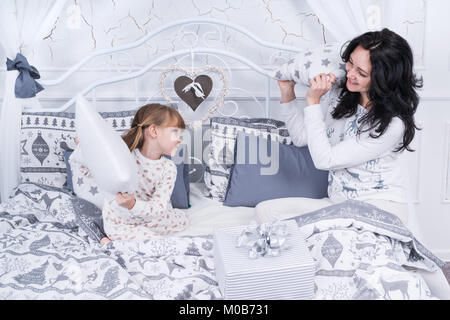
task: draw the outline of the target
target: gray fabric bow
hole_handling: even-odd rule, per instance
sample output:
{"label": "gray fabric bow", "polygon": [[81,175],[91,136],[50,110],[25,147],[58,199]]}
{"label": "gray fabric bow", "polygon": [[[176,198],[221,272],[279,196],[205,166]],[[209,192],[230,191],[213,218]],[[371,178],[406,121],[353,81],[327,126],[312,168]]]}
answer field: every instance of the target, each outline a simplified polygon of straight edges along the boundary
{"label": "gray fabric bow", "polygon": [[8,58],[6,63],[8,71],[13,70],[19,70],[19,75],[16,80],[15,85],[15,96],[18,98],[30,98],[36,96],[36,94],[44,89],[35,79],[39,79],[40,75],[36,68],[30,65],[27,60],[22,54],[18,53],[13,61]]}

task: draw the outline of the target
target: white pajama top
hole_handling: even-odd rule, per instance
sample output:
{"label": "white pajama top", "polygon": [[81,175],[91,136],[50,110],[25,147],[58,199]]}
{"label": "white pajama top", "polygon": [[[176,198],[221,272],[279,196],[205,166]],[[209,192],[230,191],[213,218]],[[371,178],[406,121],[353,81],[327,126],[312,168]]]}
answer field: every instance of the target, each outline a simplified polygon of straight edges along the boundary
{"label": "white pajama top", "polygon": [[158,160],[154,160],[144,157],[137,148],[132,152],[138,166],[138,175],[139,179],[138,188],[134,193],[136,201],[135,205],[131,210],[118,206],[115,199],[111,200],[105,202],[102,212],[105,232],[111,240],[142,240],[149,239],[155,236],[162,236],[183,230],[188,226],[188,219],[185,212],[172,207],[170,199],[173,191],[177,174],[177,170],[175,165],[172,160],[162,157]]}
{"label": "white pajama top", "polygon": [[376,139],[369,136],[370,132],[363,132],[357,135],[358,129],[364,130],[358,120],[368,111],[359,104],[356,114],[349,118],[333,119],[331,113],[337,105],[339,90],[334,87],[323,97],[320,104],[303,107],[295,100],[291,102],[281,104],[281,112],[294,144],[298,146],[308,145],[313,162],[318,169],[329,170],[328,187],[328,197],[335,202],[339,202],[349,199],[361,200],[374,199],[380,199],[406,203],[403,162],[399,158],[402,152],[393,152],[396,148],[400,146],[404,132],[404,125],[400,118],[394,117],[383,135]]}

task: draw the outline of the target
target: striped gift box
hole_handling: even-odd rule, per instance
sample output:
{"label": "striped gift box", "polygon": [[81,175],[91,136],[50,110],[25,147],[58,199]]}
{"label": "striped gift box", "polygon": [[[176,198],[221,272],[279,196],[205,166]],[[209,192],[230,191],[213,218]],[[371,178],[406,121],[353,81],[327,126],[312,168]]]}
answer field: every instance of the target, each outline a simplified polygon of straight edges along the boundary
{"label": "striped gift box", "polygon": [[236,247],[238,237],[246,226],[241,226],[215,229],[214,234],[214,254],[216,275],[223,298],[232,300],[236,299],[267,300],[310,299],[314,297],[314,286],[315,264],[306,246],[305,240],[294,221],[284,221],[287,225],[288,234],[286,244],[287,249],[281,251],[280,255],[276,257],[270,256],[260,257],[256,259],[249,259],[248,248],[242,247]]}

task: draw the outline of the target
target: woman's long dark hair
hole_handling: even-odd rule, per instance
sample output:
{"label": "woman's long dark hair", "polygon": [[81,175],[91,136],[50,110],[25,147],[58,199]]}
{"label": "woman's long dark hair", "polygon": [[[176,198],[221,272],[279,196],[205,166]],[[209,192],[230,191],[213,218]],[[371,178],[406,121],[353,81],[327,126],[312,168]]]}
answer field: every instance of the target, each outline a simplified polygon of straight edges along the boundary
{"label": "woman's long dark hair", "polygon": [[[360,46],[369,51],[372,68],[370,76],[370,83],[368,94],[370,109],[360,120],[363,128],[360,132],[370,131],[371,138],[377,138],[384,134],[393,117],[398,117],[403,121],[405,128],[402,144],[395,152],[404,150],[415,151],[408,147],[414,137],[416,129],[421,130],[415,125],[414,117],[419,101],[419,97],[415,89],[422,87],[422,79],[417,79],[413,71],[413,56],[411,48],[405,39],[386,28],[380,31],[364,33],[350,41],[341,54],[342,59],[346,64],[356,47]],[[338,119],[354,115],[357,110],[357,106],[360,101],[360,92],[349,92],[346,86],[346,80],[338,85],[342,88],[338,104],[332,113],[333,118]]]}

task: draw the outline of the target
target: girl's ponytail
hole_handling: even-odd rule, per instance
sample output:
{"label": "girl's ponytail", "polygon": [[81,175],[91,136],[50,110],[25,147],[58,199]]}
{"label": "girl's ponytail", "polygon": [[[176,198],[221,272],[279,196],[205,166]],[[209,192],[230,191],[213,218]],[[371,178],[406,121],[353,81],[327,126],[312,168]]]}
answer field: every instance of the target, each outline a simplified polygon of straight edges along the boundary
{"label": "girl's ponytail", "polygon": [[[131,146],[127,143],[128,146],[131,152],[139,145],[142,145],[143,141],[143,134],[142,125],[141,127],[140,125],[135,127],[131,130],[133,130],[137,133],[134,134],[134,139],[131,144]],[[124,140],[126,141],[125,138],[124,136]]]}

